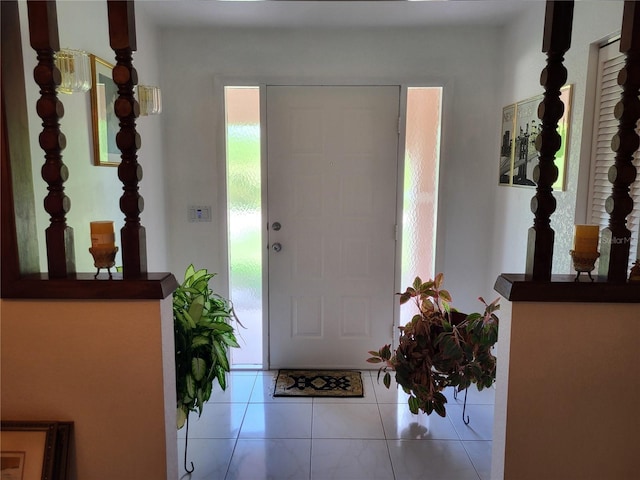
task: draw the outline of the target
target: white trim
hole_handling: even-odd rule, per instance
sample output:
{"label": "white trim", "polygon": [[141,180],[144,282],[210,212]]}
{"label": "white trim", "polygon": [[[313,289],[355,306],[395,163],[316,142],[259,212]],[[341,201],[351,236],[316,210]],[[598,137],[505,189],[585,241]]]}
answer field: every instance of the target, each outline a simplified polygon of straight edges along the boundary
{"label": "white trim", "polygon": [[266,85],[261,83],[259,87],[260,117],[260,140],[261,146],[260,150],[261,160],[261,213],[263,221],[262,239],[263,245],[261,257],[262,259],[262,349],[262,365],[264,370],[268,369],[270,362],[269,344],[270,340],[269,307],[269,288],[268,275],[269,271],[268,238],[268,226],[267,203],[268,199],[267,168],[267,125],[266,118],[267,106]]}
{"label": "white trim", "polygon": [[[398,150],[397,204],[396,219],[399,234],[396,244],[396,252],[394,282],[397,291],[401,291],[402,218],[404,181],[404,163],[406,128],[407,88],[412,87],[438,87],[442,89],[440,122],[436,209],[434,248],[434,272],[441,271],[445,256],[444,247],[444,216],[438,214],[441,203],[442,167],[443,152],[446,148],[445,129],[446,112],[452,108],[453,89],[450,81],[439,78],[414,78],[409,81],[395,78],[326,78],[319,81],[315,78],[293,77],[249,76],[245,77],[227,76],[215,76],[213,80],[213,91],[215,110],[213,123],[216,124],[216,119],[223,119],[217,123],[222,126],[215,129],[217,140],[216,159],[221,165],[222,175],[214,184],[224,201],[219,203],[221,219],[225,222],[225,228],[221,228],[223,255],[226,262],[225,268],[228,276],[228,225],[226,173],[226,151],[224,90],[225,86],[258,86],[260,90],[260,104],[262,183],[263,249],[262,255],[263,297],[263,356],[263,370],[268,370],[270,365],[269,346],[269,320],[268,260],[266,239],[268,238],[267,225],[268,220],[267,203],[268,194],[266,180],[268,160],[267,156],[266,89],[269,86],[397,86],[400,90],[399,112],[401,117]],[[399,304],[394,304],[392,341],[397,342],[397,327],[401,318]]]}
{"label": "white trim", "polygon": [[[404,288],[402,284],[402,257],[403,235],[404,190],[404,184],[406,136],[407,110],[407,93],[409,88],[406,84],[400,86],[399,125],[397,163],[397,181],[396,192],[397,196],[396,205],[396,247],[395,262],[394,283],[396,292],[402,292]],[[397,327],[400,326],[400,313],[399,302],[395,302],[393,311],[392,348],[396,348],[399,341],[399,331]]]}

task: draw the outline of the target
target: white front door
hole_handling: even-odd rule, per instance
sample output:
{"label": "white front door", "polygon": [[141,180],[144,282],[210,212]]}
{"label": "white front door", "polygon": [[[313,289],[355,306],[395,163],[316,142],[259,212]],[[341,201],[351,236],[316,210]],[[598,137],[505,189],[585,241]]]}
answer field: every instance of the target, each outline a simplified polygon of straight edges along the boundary
{"label": "white front door", "polygon": [[294,87],[268,86],[267,91],[267,136],[269,343],[269,367],[274,368],[367,368],[367,352],[392,342],[395,303],[394,284],[396,241],[396,206],[399,97],[399,87],[390,86],[380,87]]}

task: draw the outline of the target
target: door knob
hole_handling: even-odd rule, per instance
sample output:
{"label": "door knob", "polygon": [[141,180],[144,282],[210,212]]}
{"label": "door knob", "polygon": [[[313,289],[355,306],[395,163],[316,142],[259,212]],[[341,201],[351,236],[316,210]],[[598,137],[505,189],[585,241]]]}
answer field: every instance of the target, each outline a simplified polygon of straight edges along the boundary
{"label": "door knob", "polygon": [[278,252],[280,252],[282,249],[282,245],[279,243],[274,243],[272,246],[273,251]]}
{"label": "door knob", "polygon": [[281,228],[281,224],[278,222],[274,222],[272,225],[272,230],[277,231],[279,231]]}

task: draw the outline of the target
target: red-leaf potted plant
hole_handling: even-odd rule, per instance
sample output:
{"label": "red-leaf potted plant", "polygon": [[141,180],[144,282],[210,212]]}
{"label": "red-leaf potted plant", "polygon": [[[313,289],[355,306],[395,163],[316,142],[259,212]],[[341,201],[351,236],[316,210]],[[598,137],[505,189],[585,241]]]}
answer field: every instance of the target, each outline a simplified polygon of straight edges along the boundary
{"label": "red-leaf potted plant", "polygon": [[429,415],[434,411],[444,417],[446,413],[445,404],[447,400],[442,391],[447,387],[455,387],[459,393],[475,383],[479,391],[490,386],[495,382],[496,358],[491,351],[498,338],[498,318],[495,312],[499,309],[498,299],[488,304],[483,299],[479,299],[485,306],[484,314],[474,313],[467,315],[456,311],[450,307],[451,297],[447,290],[442,289],[443,276],[440,272],[433,280],[424,282],[418,277],[400,296],[400,303],[404,304],[413,299],[418,311],[411,321],[401,328],[398,346],[393,352],[389,344],[376,351],[369,351],[370,357],[367,361],[374,364],[383,363],[378,372],[378,381],[384,371],[383,382],[388,389],[391,383],[390,370],[395,372],[395,380],[409,396],[408,403],[410,411],[416,415],[420,410]]}

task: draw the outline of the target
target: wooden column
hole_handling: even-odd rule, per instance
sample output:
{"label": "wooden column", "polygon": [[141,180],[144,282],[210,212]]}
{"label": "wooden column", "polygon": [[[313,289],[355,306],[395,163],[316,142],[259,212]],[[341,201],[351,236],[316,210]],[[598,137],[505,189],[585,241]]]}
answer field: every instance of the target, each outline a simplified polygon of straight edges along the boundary
{"label": "wooden column", "polygon": [[35,219],[36,213],[33,185],[32,165],[30,152],[23,57],[18,6],[16,1],[0,1],[1,65],[0,79],[2,94],[2,167],[0,172],[1,216],[1,247],[0,278],[3,290],[24,274],[39,272],[40,268],[36,227],[35,222],[16,222],[16,219]]}
{"label": "wooden column", "polygon": [[547,64],[541,74],[540,82],[544,89],[544,97],[538,108],[538,115],[542,124],[541,131],[536,140],[536,147],[539,152],[539,162],[534,171],[534,179],[537,184],[536,193],[531,202],[531,210],[534,214],[534,225],[529,229],[526,266],[526,274],[533,280],[549,281],[551,277],[554,240],[555,234],[550,225],[550,217],[556,208],[556,201],[552,194],[552,186],[558,176],[558,169],[554,162],[556,153],[561,145],[561,138],[557,130],[558,122],[564,112],[564,106],[560,98],[560,89],[567,81],[567,71],[563,64],[564,55],[570,47],[574,1],[547,1],[546,8],[542,51],[547,54]]}
{"label": "wooden column", "polygon": [[61,75],[54,62],[54,52],[59,50],[56,1],[27,1],[31,45],[37,54],[38,65],[34,68],[34,79],[39,86],[41,96],[36,105],[37,113],[42,119],[43,130],[39,137],[39,143],[45,153],[45,162],[42,168],[42,176],[48,185],[48,193],[44,201],[44,208],[50,215],[50,225],[46,230],[46,240],[48,272],[50,278],[62,278],[75,272],[75,261],[73,231],[66,223],[66,214],[70,208],[70,201],[64,192],[64,183],[68,177],[68,170],[62,159],[61,151],[66,147],[66,138],[60,130],[59,120],[64,114],[64,107],[57,97],[56,89],[61,80]]}
{"label": "wooden column", "polygon": [[606,200],[605,207],[609,215],[609,224],[602,232],[600,249],[599,274],[611,282],[625,282],[627,278],[631,233],[626,224],[626,218],[633,210],[633,201],[629,194],[629,187],[635,181],[637,173],[632,161],[640,142],[635,130],[640,114],[640,102],[638,98],[640,86],[640,5],[634,1],[625,1],[620,44],[620,51],[626,54],[625,65],[618,74],[618,83],[622,88],[621,100],[615,105],[614,114],[619,121],[618,132],[612,139],[611,147],[615,154],[615,160],[608,172],[608,177],[612,185],[612,194]]}
{"label": "wooden column", "polygon": [[[134,300],[164,299],[171,295],[179,284],[171,273],[146,273],[137,278],[123,279],[121,273],[114,273],[112,279],[106,280],[96,279],[94,273],[77,273],[58,278],[52,278],[51,274],[39,273],[39,267],[32,177],[24,77],[23,72],[19,15],[17,1],[5,0],[0,2],[2,47],[0,80],[2,95],[0,194],[0,221],[2,234],[0,270],[0,297],[15,299],[52,299],[115,300],[119,299]],[[49,38],[47,32],[55,31],[55,28],[55,2],[28,2],[32,38],[43,44],[42,38]],[[53,68],[43,68],[38,64],[37,75],[48,71],[51,78],[55,76]],[[50,99],[38,101],[38,111],[47,106]],[[62,110],[57,100],[52,103],[59,118]],[[48,138],[49,133],[43,133],[40,138]],[[64,258],[64,251],[61,257],[57,251],[56,258]],[[44,9],[45,17],[39,9]]]}
{"label": "wooden column", "polygon": [[123,184],[123,194],[120,200],[120,207],[125,216],[125,224],[121,231],[123,274],[124,278],[140,278],[147,271],[146,248],[146,232],[140,221],[140,214],[144,208],[144,202],[139,192],[138,184],[142,178],[142,168],[137,161],[137,151],[141,145],[140,137],[136,130],[136,119],[139,115],[139,106],[134,96],[134,86],[138,84],[137,72],[133,66],[132,52],[136,50],[136,38],[134,5],[132,1],[108,0],[108,16],[110,44],[116,55],[116,64],[113,70],[113,79],[118,88],[118,97],[115,102],[115,114],[120,120],[120,130],[116,137],[116,144],[122,153],[121,162],[118,168],[118,175]]}

